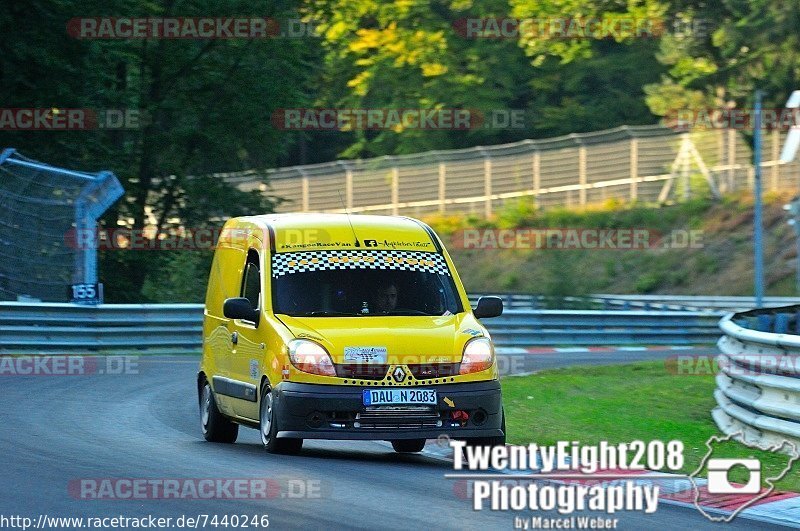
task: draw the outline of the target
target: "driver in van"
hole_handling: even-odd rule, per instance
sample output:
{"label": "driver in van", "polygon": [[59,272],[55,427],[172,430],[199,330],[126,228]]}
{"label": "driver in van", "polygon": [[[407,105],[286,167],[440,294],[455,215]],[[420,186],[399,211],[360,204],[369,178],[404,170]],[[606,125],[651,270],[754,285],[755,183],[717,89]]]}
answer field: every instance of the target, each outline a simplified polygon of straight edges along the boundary
{"label": "driver in van", "polygon": [[397,301],[398,293],[396,285],[390,281],[386,281],[379,284],[372,298],[372,313],[387,314],[397,307]]}

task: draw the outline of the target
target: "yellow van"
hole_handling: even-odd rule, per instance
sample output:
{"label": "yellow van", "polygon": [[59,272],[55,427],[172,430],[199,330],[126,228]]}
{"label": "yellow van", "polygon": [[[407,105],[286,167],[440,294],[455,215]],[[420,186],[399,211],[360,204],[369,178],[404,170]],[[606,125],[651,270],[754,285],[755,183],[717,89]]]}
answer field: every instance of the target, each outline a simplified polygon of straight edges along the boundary
{"label": "yellow van", "polygon": [[258,429],[267,452],[299,452],[305,439],[388,440],[397,452],[420,452],[426,441],[444,435],[473,444],[496,445],[505,443],[505,423],[494,347],[488,333],[478,320],[502,314],[502,299],[483,296],[473,309],[441,239],[425,223],[406,217],[334,214],[278,214],[230,219],[221,232],[211,268],[205,304],[203,354],[197,380],[203,436],[209,441],[232,443],[237,439],[239,424]]}

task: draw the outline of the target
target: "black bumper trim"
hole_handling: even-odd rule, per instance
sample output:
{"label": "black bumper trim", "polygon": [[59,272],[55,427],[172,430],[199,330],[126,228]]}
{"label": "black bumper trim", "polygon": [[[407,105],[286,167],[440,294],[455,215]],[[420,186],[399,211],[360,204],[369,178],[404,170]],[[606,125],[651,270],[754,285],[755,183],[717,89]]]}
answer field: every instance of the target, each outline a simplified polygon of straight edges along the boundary
{"label": "black bumper trim", "polygon": [[[328,420],[332,416],[343,415],[351,417],[366,410],[362,398],[362,390],[378,386],[343,386],[281,382],[272,389],[279,438],[358,440],[434,439],[443,435],[453,438],[492,437],[502,436],[502,399],[499,381],[475,382],[420,386],[437,390],[438,403],[433,409],[444,419],[443,426],[428,426],[416,428],[354,427],[352,417],[334,421],[341,427],[334,427]],[[481,411],[485,418],[476,426],[474,417],[462,423],[450,420],[450,411]]]}

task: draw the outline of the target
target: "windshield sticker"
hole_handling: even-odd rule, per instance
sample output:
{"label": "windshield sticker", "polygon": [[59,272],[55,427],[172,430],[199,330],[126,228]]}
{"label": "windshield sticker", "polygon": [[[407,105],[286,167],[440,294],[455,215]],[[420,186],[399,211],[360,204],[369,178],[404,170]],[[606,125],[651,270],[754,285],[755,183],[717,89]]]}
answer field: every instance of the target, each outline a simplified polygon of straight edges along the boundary
{"label": "windshield sticker", "polygon": [[277,278],[284,275],[302,272],[306,272],[341,269],[365,269],[418,271],[446,275],[450,274],[443,256],[439,253],[419,251],[370,250],[359,251],[353,250],[337,250],[335,251],[316,251],[289,253],[280,253],[272,255],[272,276]]}
{"label": "windshield sticker", "polygon": [[344,361],[361,362],[386,363],[388,351],[386,347],[344,347]]}
{"label": "windshield sticker", "polygon": [[387,240],[365,239],[363,244],[367,247],[376,247],[380,245],[393,248],[402,247],[428,247],[432,245],[432,242],[416,241],[403,241]]}

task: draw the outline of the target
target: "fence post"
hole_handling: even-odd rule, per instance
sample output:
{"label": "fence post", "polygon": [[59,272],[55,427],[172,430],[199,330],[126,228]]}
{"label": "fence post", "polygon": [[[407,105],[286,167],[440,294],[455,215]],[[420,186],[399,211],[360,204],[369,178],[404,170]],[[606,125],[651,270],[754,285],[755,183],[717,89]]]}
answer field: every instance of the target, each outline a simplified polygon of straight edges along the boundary
{"label": "fence post", "polygon": [[351,167],[347,166],[345,173],[345,201],[347,210],[350,211],[353,206],[353,173]]}
{"label": "fence post", "polygon": [[309,212],[309,180],[306,174],[302,173],[301,182],[302,212]]}
{"label": "fence post", "polygon": [[539,197],[541,185],[541,155],[538,149],[534,152],[532,159],[533,192],[536,209],[540,207],[540,203]]}
{"label": "fence post", "polygon": [[771,189],[776,192],[779,188],[780,166],[779,162],[780,154],[780,132],[777,128],[772,131],[771,154],[771,162],[772,166],[771,171]]}
{"label": "fence post", "polygon": [[392,211],[392,215],[399,215],[399,169],[397,166],[393,166],[391,170],[391,193]]}
{"label": "fence post", "polygon": [[727,144],[728,166],[727,178],[728,182],[728,190],[731,191],[735,189],[735,173],[734,166],[736,162],[736,144],[735,129],[727,129]]}
{"label": "fence post", "polygon": [[[718,158],[712,167],[720,167],[724,165],[724,159],[725,146],[724,131],[721,129],[715,129],[714,133],[716,137]],[[718,180],[720,192],[727,192],[727,184],[721,174],[721,170],[715,170],[719,172]]]}
{"label": "fence post", "polygon": [[480,152],[484,157],[484,194],[485,198],[484,209],[484,215],[488,218],[492,216],[492,202],[491,198],[492,190],[492,162],[491,158],[484,148],[480,148]]}
{"label": "fence post", "polygon": [[587,184],[586,161],[586,147],[581,143],[578,151],[579,159],[579,166],[578,170],[579,174],[579,183],[580,187],[579,192],[579,203],[581,206],[585,206],[587,201]]}
{"label": "fence post", "polygon": [[[688,152],[684,158],[681,165],[681,179],[683,187],[683,201],[689,201],[691,194],[690,171],[690,158]],[[688,134],[684,134],[684,138],[686,142],[691,142]]]}
{"label": "fence post", "polygon": [[636,202],[638,195],[638,138],[631,138],[630,147],[630,202]]}
{"label": "fence post", "polygon": [[439,200],[438,210],[440,214],[444,214],[446,209],[445,201],[446,197],[446,166],[444,162],[439,162],[438,169],[438,202]]}

